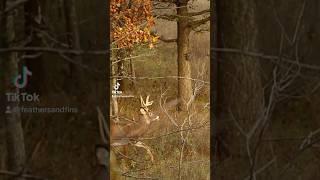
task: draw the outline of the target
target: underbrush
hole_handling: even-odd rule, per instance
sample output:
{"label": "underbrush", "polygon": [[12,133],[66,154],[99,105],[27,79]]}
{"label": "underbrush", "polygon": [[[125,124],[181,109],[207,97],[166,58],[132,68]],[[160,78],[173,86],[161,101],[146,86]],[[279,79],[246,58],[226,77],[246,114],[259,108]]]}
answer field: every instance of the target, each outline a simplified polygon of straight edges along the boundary
{"label": "underbrush", "polygon": [[[125,174],[124,179],[148,178],[165,179],[203,179],[210,179],[210,123],[209,100],[209,83],[204,85],[189,111],[190,112],[180,112],[176,111],[175,105],[170,105],[170,102],[175,100],[177,96],[177,74],[176,49],[175,45],[160,45],[152,52],[154,56],[142,56],[134,61],[134,64],[137,78],[135,84],[128,80],[124,82],[126,87],[131,86],[128,91],[123,93],[133,95],[133,98],[119,98],[120,115],[128,118],[137,117],[140,105],[140,94],[143,98],[150,94],[150,100],[155,101],[151,107],[151,111],[160,116],[160,121],[153,123],[148,133],[144,136],[142,141],[149,147],[155,159],[152,163],[145,149],[130,146],[128,150],[128,156],[124,157],[119,153],[117,157]],[[209,62],[208,58],[192,60],[193,67],[192,78],[204,81],[209,82]],[[139,54],[147,54],[149,51],[145,49],[139,49],[134,53]],[[162,100],[167,99],[165,104]],[[141,79],[138,77],[146,77]],[[171,121],[175,121],[176,125]]]}

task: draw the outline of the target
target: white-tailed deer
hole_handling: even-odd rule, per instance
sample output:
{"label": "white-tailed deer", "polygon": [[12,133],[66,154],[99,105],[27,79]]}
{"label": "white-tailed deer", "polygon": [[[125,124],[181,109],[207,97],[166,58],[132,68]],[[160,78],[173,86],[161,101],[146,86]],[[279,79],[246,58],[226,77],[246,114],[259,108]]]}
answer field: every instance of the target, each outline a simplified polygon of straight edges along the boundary
{"label": "white-tailed deer", "polygon": [[128,144],[130,140],[137,140],[137,138],[142,137],[149,129],[152,122],[159,120],[159,116],[154,115],[150,110],[149,108],[153,103],[153,101],[149,101],[149,96],[147,96],[146,101],[145,103],[141,96],[140,95],[141,108],[140,106],[139,115],[139,119],[136,121],[129,123],[125,125],[122,125],[111,122],[111,135],[110,137],[112,146],[117,146],[126,145]]}
{"label": "white-tailed deer", "polygon": [[111,122],[111,132],[110,137],[111,145],[112,147],[123,146],[128,147],[128,145],[132,145],[137,147],[144,148],[147,152],[150,157],[151,157],[151,159],[152,163],[154,159],[149,147],[147,146],[142,142],[137,139],[144,136],[143,135],[150,129],[152,123],[159,120],[159,116],[153,114],[149,108],[153,103],[153,101],[149,101],[149,97],[148,95],[145,102],[141,96],[140,97],[140,103],[141,105],[139,111],[139,117],[137,121],[135,121],[128,123],[124,125],[121,125],[118,123]]}
{"label": "white-tailed deer", "polygon": [[144,148],[147,152],[150,157],[152,162],[154,161],[150,148],[143,143],[138,138],[142,137],[150,128],[151,124],[155,121],[159,120],[159,116],[154,115],[149,108],[153,103],[153,101],[149,101],[149,97],[148,95],[145,102],[140,95],[140,101],[141,105],[139,111],[139,119],[124,125],[120,125],[119,123],[116,123],[111,120],[110,125],[110,132],[104,117],[102,113],[99,108],[97,108],[98,114],[99,126],[99,130],[101,138],[102,144],[105,144],[107,146],[96,146],[96,154],[97,160],[99,165],[101,165],[106,168],[101,169],[101,179],[105,178],[109,178],[105,172],[108,172],[109,152],[111,153],[110,160],[111,165],[110,168],[110,179],[117,179],[121,176],[120,171],[119,165],[116,161],[115,156],[113,152],[107,148],[110,141],[111,147],[124,146],[132,145],[138,147]]}

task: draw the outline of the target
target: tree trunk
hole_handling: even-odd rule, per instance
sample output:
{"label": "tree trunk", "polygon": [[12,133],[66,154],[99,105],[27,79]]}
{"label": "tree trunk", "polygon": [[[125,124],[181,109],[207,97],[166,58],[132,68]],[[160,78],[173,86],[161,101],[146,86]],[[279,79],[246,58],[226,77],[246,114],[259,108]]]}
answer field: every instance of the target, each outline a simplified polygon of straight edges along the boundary
{"label": "tree trunk", "polygon": [[66,25],[67,29],[68,37],[67,39],[70,46],[75,49],[81,49],[80,39],[79,32],[79,28],[77,16],[76,5],[75,0],[65,0],[64,3],[65,12],[66,20]]}
{"label": "tree trunk", "polygon": [[[0,101],[2,105],[0,107],[1,108],[0,125],[0,155],[1,153],[0,160],[0,169],[5,170],[8,168],[7,165],[8,156],[6,139],[6,135],[5,116],[1,114],[4,113],[6,109],[5,108],[7,107],[3,106],[4,102],[6,102],[5,97],[2,95],[5,94],[5,86],[0,85],[0,93],[2,96],[0,97]],[[4,84],[5,79],[4,73],[3,73],[5,69],[4,65],[5,59],[6,61],[5,56],[0,56],[0,80],[1,84]],[[0,28],[0,48],[7,48],[5,36],[6,34],[6,28]],[[0,16],[0,27],[6,27],[6,19],[2,16]],[[5,8],[6,1],[4,1],[0,3],[0,12],[2,12]],[[4,179],[4,177],[0,175],[0,179]]]}
{"label": "tree trunk", "polygon": [[[42,12],[44,12],[43,8],[44,6],[45,0],[41,0],[41,5],[39,0],[34,0],[32,1],[27,1],[24,6],[25,16],[25,31],[26,37],[31,37],[31,42],[26,45],[26,46],[35,47],[39,47],[43,46],[42,40],[40,34],[41,26],[43,22],[43,16]],[[32,81],[31,79],[30,84],[27,88],[28,91],[32,92],[36,92],[40,94],[45,93],[47,90],[46,76],[45,63],[42,55],[37,56],[37,57],[29,59],[26,60],[26,63],[31,72],[33,72]],[[34,52],[28,53],[27,51],[26,55],[31,55],[35,54]]]}
{"label": "tree trunk", "polygon": [[117,82],[120,83],[120,87],[119,89],[120,91],[124,91],[126,89],[125,78],[122,78],[123,76],[127,75],[125,67],[125,64],[124,59],[128,57],[126,56],[129,54],[126,49],[120,49],[116,51],[117,61],[118,61],[117,66],[117,71],[116,76],[120,76],[121,78],[117,78]]}
{"label": "tree trunk", "polygon": [[210,82],[211,80],[210,89],[210,104],[211,108],[210,109],[212,117],[210,117],[211,121],[210,122],[210,151],[212,152],[210,158],[210,176],[215,178],[216,174],[218,162],[217,153],[217,146],[218,142],[217,135],[217,119],[215,115],[217,114],[217,100],[218,90],[217,86],[218,82],[218,64],[217,53],[213,51],[212,47],[213,48],[216,48],[218,46],[217,33],[217,29],[218,21],[216,8],[216,1],[211,1],[210,4],[211,11],[210,16],[211,16],[210,27],[211,32],[210,37],[211,50],[210,51]]}
{"label": "tree trunk", "polygon": [[135,77],[136,79],[135,69],[134,62],[131,58],[129,62],[130,64],[129,63],[130,71],[130,76],[132,77],[131,80],[131,84],[130,88],[132,92],[133,91],[136,89],[136,81]]}
{"label": "tree trunk", "polygon": [[[119,113],[117,112],[119,112],[119,108],[118,104],[117,97],[111,97],[112,102],[111,100],[110,104],[111,103],[110,107],[111,109],[111,115],[115,117],[114,121],[117,122],[119,122],[119,116],[118,118]],[[116,65],[112,65],[111,63],[110,67],[111,65],[111,76],[117,76],[116,69]],[[112,78],[111,81],[111,92],[115,90],[114,86],[115,86],[117,82],[117,78]],[[113,96],[113,93],[112,94]]]}
{"label": "tree trunk", "polygon": [[177,3],[177,14],[179,17],[179,19],[177,23],[177,48],[178,54],[177,58],[178,64],[178,100],[179,98],[178,110],[186,111],[187,109],[187,104],[189,101],[191,97],[192,93],[192,89],[191,72],[190,56],[189,47],[189,37],[191,30],[189,26],[187,14],[188,12],[187,4],[188,6],[188,0],[183,0]]}
{"label": "tree trunk", "polygon": [[[257,120],[260,114],[263,100],[263,88],[261,82],[261,76],[259,72],[259,63],[257,59],[248,56],[223,53],[218,53],[218,57],[219,61],[218,66],[218,94],[217,134],[222,140],[217,149],[223,149],[227,145],[232,159],[229,164],[224,162],[217,171],[217,178],[234,179],[235,175],[238,177],[245,177],[250,169],[250,165],[245,145],[246,143],[244,136],[240,134],[234,123],[234,120],[238,121],[239,125],[247,132]],[[221,0],[217,2],[218,20],[218,34],[219,48],[232,48],[241,49],[249,51],[256,51],[256,46],[257,28],[255,17],[255,0],[241,0],[227,1]],[[222,152],[217,156],[221,156],[227,152]],[[233,173],[224,173],[227,171]]]}
{"label": "tree trunk", "polygon": [[[70,47],[70,49],[80,50],[81,48],[81,44],[80,40],[78,19],[75,0],[64,0],[64,6],[66,22],[67,40],[68,43]],[[84,78],[82,70],[77,67],[77,65],[70,63],[69,67],[70,79],[65,81],[68,87],[69,85],[68,90],[72,93],[79,92],[79,87],[80,89],[83,84],[83,78]],[[82,58],[81,56],[78,56],[74,57],[69,57],[71,58],[77,63],[81,64],[83,63]],[[69,83],[72,82],[74,83]]]}
{"label": "tree trunk", "polygon": [[[8,159],[8,170],[13,171],[19,173],[23,173],[26,158],[23,131],[21,123],[21,117],[19,112],[12,112],[10,113],[6,113],[5,117],[6,135],[7,141]],[[12,82],[12,78],[18,74],[18,62],[17,53],[11,53],[7,54],[6,61],[2,62],[5,69],[4,76],[4,82],[5,92],[15,93],[19,93],[19,89],[15,87]],[[15,38],[15,18],[13,14],[9,13],[6,19],[6,29],[7,43],[10,47],[11,42],[14,42]],[[6,107],[14,108],[19,106],[19,102],[7,101]],[[15,180],[22,180],[25,178],[18,177],[12,178]],[[7,2],[7,7],[11,4]]]}
{"label": "tree trunk", "polygon": [[[115,54],[116,52],[116,59],[117,63],[113,65],[111,65],[112,76],[118,76],[122,78],[115,77],[117,78],[112,78],[112,91],[120,91],[124,92],[126,88],[125,86],[125,82],[124,78],[121,77],[124,76],[125,76],[125,66],[124,61],[123,59],[127,56],[126,49],[120,49],[114,52]],[[115,118],[115,122],[119,122],[119,107],[118,98],[116,97],[112,97],[112,114]],[[119,89],[115,89],[115,85],[118,83],[120,84]]]}

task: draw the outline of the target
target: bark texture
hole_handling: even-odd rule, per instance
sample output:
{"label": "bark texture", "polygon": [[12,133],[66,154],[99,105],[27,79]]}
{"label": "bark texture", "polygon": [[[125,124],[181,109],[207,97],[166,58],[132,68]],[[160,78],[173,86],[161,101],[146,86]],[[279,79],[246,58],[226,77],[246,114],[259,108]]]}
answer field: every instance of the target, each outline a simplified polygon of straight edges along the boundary
{"label": "bark texture", "polygon": [[[7,150],[6,135],[5,116],[2,114],[5,112],[6,108],[4,104],[5,104],[5,97],[2,95],[5,94],[5,88],[4,86],[0,86],[0,95],[1,93],[0,100],[1,103],[0,108],[1,112],[0,121],[0,155],[1,153],[0,160],[0,169],[7,169]],[[5,69],[4,64],[5,60],[5,56],[0,56],[0,80],[1,84],[4,84],[5,78],[4,80],[4,75],[3,70]],[[5,37],[6,33],[6,28],[0,28],[0,48],[4,48],[8,46],[6,46],[6,41]],[[1,16],[0,17],[0,27],[5,27],[6,25],[6,19]],[[4,1],[0,3],[0,11],[3,11],[5,8],[6,1]],[[0,176],[0,178],[6,180],[4,177]]]}
{"label": "bark texture", "polygon": [[179,110],[186,111],[187,109],[187,104],[189,101],[191,97],[192,93],[192,81],[190,80],[191,76],[191,69],[189,45],[189,37],[191,30],[187,15],[188,11],[188,0],[182,0],[177,3],[177,14],[179,18],[178,22],[177,23],[177,50],[178,54],[177,58],[178,64],[178,97],[180,101],[178,108]]}
{"label": "bark texture", "polygon": [[[21,116],[19,112],[14,112],[10,113],[6,113],[5,117],[6,139],[8,155],[8,170],[18,173],[22,174],[24,169],[26,157],[25,151],[24,138],[23,131],[21,123]],[[2,62],[5,70],[4,73],[4,92],[19,93],[19,89],[16,88],[12,82],[12,78],[16,76],[19,72],[18,67],[19,62],[16,53],[11,53],[6,55],[6,61]],[[15,16],[13,13],[9,13],[6,18],[6,31],[7,39],[6,41],[9,47],[11,47],[11,43],[15,40]],[[19,106],[19,102],[7,102],[5,106],[11,108]],[[11,177],[15,180],[25,180],[17,175],[16,177]],[[7,0],[7,6],[11,5]]]}
{"label": "bark texture", "polygon": [[[42,26],[43,22],[43,13],[42,15],[44,5],[46,0],[34,0],[32,1],[28,1],[24,4],[25,18],[25,36],[31,39],[31,41],[25,45],[27,46],[34,47],[39,47],[43,46],[41,35],[44,31]],[[45,63],[42,54],[37,54],[34,58],[35,52],[28,53],[27,51],[26,55],[28,55],[33,58],[26,59],[26,63],[28,67],[33,73],[32,79],[29,86],[27,87],[28,91],[32,92],[36,92],[40,94],[46,92],[47,87],[46,78]]]}
{"label": "bark texture", "polygon": [[[217,147],[225,152],[218,153],[218,156],[228,155],[228,157],[224,157],[225,161],[217,170],[217,178],[233,179],[238,176],[240,179],[248,174],[251,166],[246,149],[245,143],[245,139],[240,133],[235,124],[236,120],[246,133],[258,118],[261,113],[263,102],[263,88],[261,84],[260,66],[258,60],[248,56],[223,53],[219,53],[218,56],[219,61],[218,66],[218,106],[217,135],[221,140]],[[257,32],[258,34],[255,16],[255,0],[244,0],[224,1],[222,0],[217,2],[218,17],[219,21],[218,28],[218,39],[220,48],[231,48],[242,49],[248,51],[253,51],[257,48],[256,44]],[[226,169],[234,173],[225,173]]]}
{"label": "bark texture", "polygon": [[[76,10],[76,1],[75,0],[64,0],[65,22],[66,22],[66,30],[68,34],[67,36],[67,41],[70,48],[70,49],[80,50],[81,49],[81,41],[80,41],[80,29],[79,30],[78,15]],[[79,91],[79,89],[84,85],[85,76],[83,74],[84,72],[76,64],[82,64],[83,63],[83,60],[81,56],[70,57],[76,64],[71,63],[69,64],[69,75],[70,75],[70,79],[66,79],[65,85],[66,84],[67,88],[69,90],[70,93],[74,94],[75,92],[77,94],[80,95],[82,92]],[[70,82],[73,82],[73,83],[70,83]]]}

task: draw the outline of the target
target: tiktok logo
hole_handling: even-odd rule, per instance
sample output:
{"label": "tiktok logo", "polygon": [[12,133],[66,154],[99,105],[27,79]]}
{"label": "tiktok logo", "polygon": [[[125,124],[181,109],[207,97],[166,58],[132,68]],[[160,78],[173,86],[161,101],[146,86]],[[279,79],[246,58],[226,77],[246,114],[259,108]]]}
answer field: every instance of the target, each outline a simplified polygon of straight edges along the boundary
{"label": "tiktok logo", "polygon": [[120,85],[120,84],[117,80],[116,83],[113,87],[114,90],[112,92],[112,97],[115,97],[122,94],[122,91],[119,91]]}
{"label": "tiktok logo", "polygon": [[114,90],[116,90],[117,91],[120,87],[120,83],[118,81],[114,86]]}
{"label": "tiktok logo", "polygon": [[22,74],[20,74],[15,77],[13,82],[16,87],[21,89],[26,87],[28,83],[28,76],[32,76],[32,72],[29,70],[28,69],[26,66],[23,66],[22,69]]}

